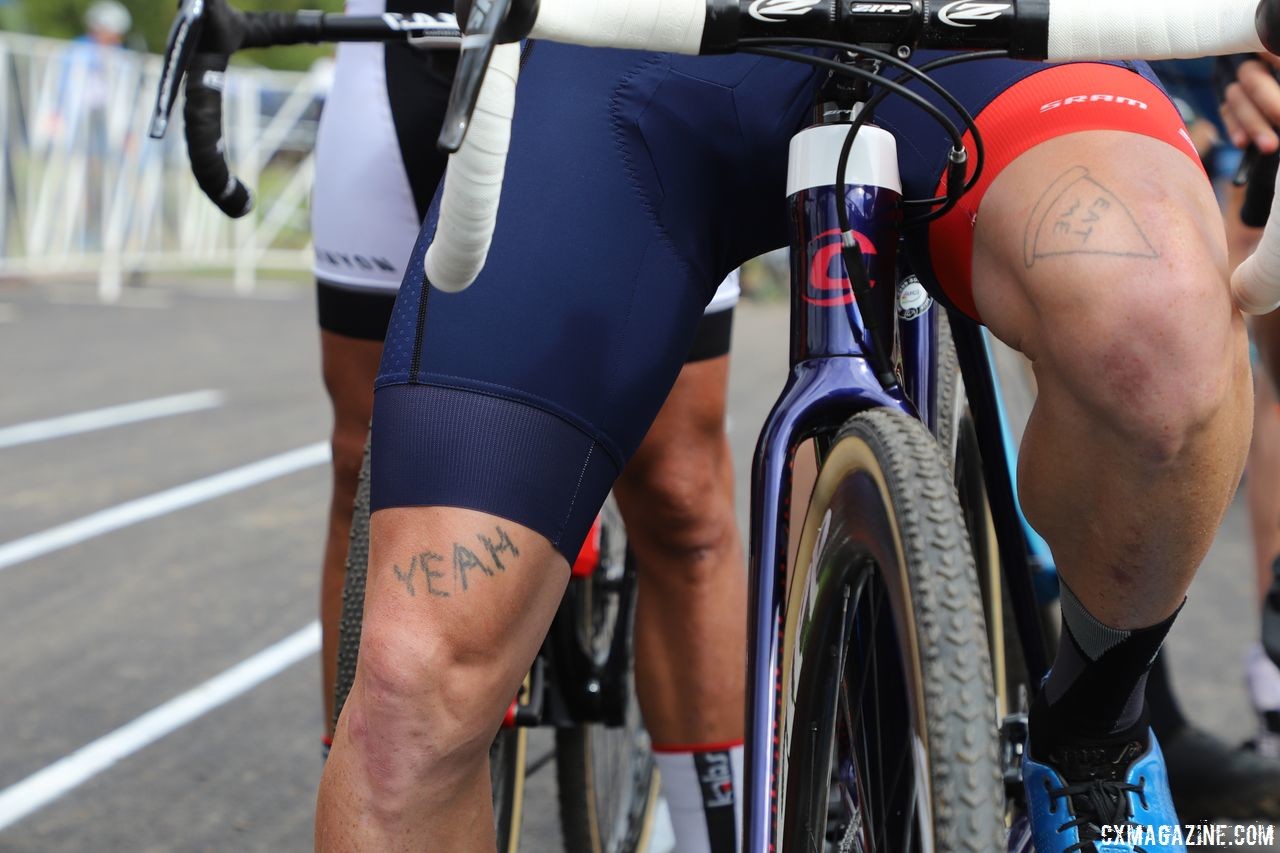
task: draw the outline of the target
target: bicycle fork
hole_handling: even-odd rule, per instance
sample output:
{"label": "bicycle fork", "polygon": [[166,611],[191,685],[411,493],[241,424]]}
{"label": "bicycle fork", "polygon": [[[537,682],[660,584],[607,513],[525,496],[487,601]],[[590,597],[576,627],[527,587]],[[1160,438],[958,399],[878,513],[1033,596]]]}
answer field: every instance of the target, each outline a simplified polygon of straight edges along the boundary
{"label": "bicycle fork", "polygon": [[[791,571],[788,549],[792,518],[791,489],[796,450],[808,437],[830,438],[843,422],[860,411],[881,406],[918,414],[899,386],[885,390],[875,373],[862,312],[880,311],[881,328],[893,328],[901,192],[894,138],[888,132],[868,124],[856,137],[845,178],[845,196],[839,199],[834,176],[852,112],[827,107],[818,123],[800,132],[791,142],[788,170],[788,198],[792,221],[791,371],[784,388],[766,422],[756,449],[752,483],[747,728],[743,850],[758,853],[776,849],[778,824],[784,814],[789,764],[785,751],[789,686],[782,683],[784,657],[794,652],[785,633],[787,609],[799,604],[786,598]],[[852,234],[871,280],[870,304],[856,304],[841,250],[842,240],[836,204],[848,206]]]}

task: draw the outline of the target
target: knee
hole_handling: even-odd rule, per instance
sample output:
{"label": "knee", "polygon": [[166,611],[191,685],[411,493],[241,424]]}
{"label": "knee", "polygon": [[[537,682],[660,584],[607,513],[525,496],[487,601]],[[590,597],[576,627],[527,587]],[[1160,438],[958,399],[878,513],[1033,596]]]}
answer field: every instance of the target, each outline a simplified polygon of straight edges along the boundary
{"label": "knee", "polygon": [[340,419],[335,424],[331,440],[332,459],[334,483],[334,499],[348,508],[354,499],[363,458],[368,429],[366,423],[351,422],[347,423]]}
{"label": "knee", "polygon": [[394,816],[410,803],[436,791],[442,800],[481,766],[505,710],[501,701],[501,677],[482,650],[468,648],[466,643],[422,636],[417,626],[381,624],[367,620],[361,646],[356,684],[344,713],[348,729],[348,742],[356,758],[355,764],[377,807]]}
{"label": "knee", "polygon": [[1237,416],[1237,405],[1248,401],[1249,367],[1243,321],[1231,305],[1225,272],[1201,251],[1185,248],[1162,260],[1160,274],[1113,288],[1076,317],[1060,315],[1054,319],[1072,340],[1064,346],[1060,337],[1046,368],[1063,373],[1068,390],[1103,420],[1106,425],[1130,441],[1136,452],[1159,466],[1182,459],[1191,443],[1218,419]]}
{"label": "knee", "polygon": [[721,434],[701,448],[690,446],[637,458],[626,470],[617,487],[619,499],[625,514],[629,537],[648,552],[661,555],[661,566],[679,567],[682,573],[702,565],[714,566],[737,537],[732,500],[732,486],[726,438]]}

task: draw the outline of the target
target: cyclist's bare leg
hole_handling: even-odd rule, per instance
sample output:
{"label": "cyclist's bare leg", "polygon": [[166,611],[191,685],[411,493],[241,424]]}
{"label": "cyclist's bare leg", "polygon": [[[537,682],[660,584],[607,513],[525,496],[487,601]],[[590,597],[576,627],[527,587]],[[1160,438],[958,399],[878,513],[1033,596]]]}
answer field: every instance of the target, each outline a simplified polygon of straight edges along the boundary
{"label": "cyclist's bare leg", "polygon": [[490,744],[537,651],[568,582],[568,564],[544,537],[506,519],[470,510],[434,507],[385,509],[372,515],[371,551],[361,647],[355,683],[341,717],[318,794],[316,849],[338,851],[361,850],[492,850],[495,845],[487,755]]}
{"label": "cyclist's bare leg", "polygon": [[[1252,318],[1254,340],[1259,356],[1256,387],[1258,396],[1255,412],[1255,434],[1249,462],[1251,473],[1248,484],[1256,560],[1259,600],[1264,599],[1273,582],[1273,563],[1280,558],[1280,491],[1275,488],[1273,473],[1280,468],[1280,411],[1277,407],[1280,385],[1280,311]],[[1228,235],[1234,261],[1242,260],[1256,243],[1262,230],[1249,228],[1231,220],[1229,215]],[[1238,205],[1233,204],[1230,210],[1238,210]]]}
{"label": "cyclist's bare leg", "polygon": [[1280,636],[1275,593],[1280,562],[1280,491],[1276,487],[1274,473],[1280,466],[1280,378],[1280,312],[1254,318],[1254,341],[1260,356],[1257,372],[1257,399],[1254,442],[1250,454],[1250,474],[1247,480],[1253,526],[1259,600],[1262,605],[1262,645],[1250,650],[1246,672],[1254,707],[1263,717],[1263,730],[1257,741],[1258,749],[1266,755],[1280,756],[1280,708],[1276,704],[1276,650]]}
{"label": "cyclist's bare leg", "polygon": [[323,379],[335,413],[332,440],[333,487],[328,529],[323,558],[320,608],[322,631],[322,685],[326,733],[331,738],[340,621],[348,544],[358,477],[373,404],[373,386],[382,350],[382,342],[352,338],[320,330]]}
{"label": "cyclist's bare leg", "polygon": [[638,696],[649,731],[656,745],[683,746],[740,742],[743,736],[746,658],[746,579],[743,553],[734,513],[732,458],[724,427],[729,357],[687,363],[647,436],[614,487],[638,566],[639,582],[636,633],[636,673]]}
{"label": "cyclist's bare leg", "polygon": [[1280,555],[1280,489],[1276,488],[1275,472],[1280,470],[1280,404],[1277,400],[1275,389],[1265,371],[1259,369],[1255,386],[1256,400],[1253,440],[1250,449],[1246,482],[1254,547],[1259,601],[1264,599],[1272,581],[1272,564]]}
{"label": "cyclist's bare leg", "polygon": [[1263,620],[1260,642],[1247,650],[1245,676],[1254,710],[1261,716],[1262,728],[1255,745],[1263,755],[1280,758],[1280,694],[1276,688],[1280,675],[1265,646],[1276,609],[1271,593],[1280,560],[1280,491],[1277,487],[1275,473],[1280,470],[1280,407],[1274,382],[1266,369],[1257,367],[1255,387],[1256,398],[1253,442],[1250,448],[1246,484],[1255,557],[1258,604]]}
{"label": "cyclist's bare leg", "polygon": [[[1249,440],[1252,400],[1244,323],[1230,302],[1220,215],[1208,181],[1187,156],[1166,143],[1135,134],[1098,131],[1065,136],[1033,148],[1005,169],[983,201],[977,226],[973,275],[976,304],[993,333],[1031,358],[1040,393],[1024,439],[1018,481],[1028,518],[1050,543],[1063,579],[1091,615],[1110,628],[1126,630],[1156,625],[1177,611],[1237,486]],[[1056,228],[1081,230],[1069,213],[1076,203],[1116,212],[1090,225],[1111,229],[1103,245],[1108,253],[1092,253],[1075,242],[1051,242]],[[1048,213],[1036,204],[1049,195],[1057,199]]]}
{"label": "cyclist's bare leg", "polygon": [[1240,213],[1246,192],[1243,187],[1228,187],[1223,213],[1227,242],[1229,267],[1232,271],[1256,249],[1263,229],[1246,226],[1241,220]]}
{"label": "cyclist's bare leg", "polygon": [[[1272,580],[1272,563],[1280,554],[1280,491],[1274,487],[1273,472],[1280,470],[1280,410],[1271,368],[1280,369],[1280,318],[1273,314],[1252,318],[1255,344],[1264,356],[1264,364],[1255,366],[1255,400],[1253,437],[1248,458],[1246,483],[1254,547],[1259,601],[1264,598]],[[1230,187],[1224,212],[1230,269],[1234,269],[1256,249],[1263,229],[1246,226],[1240,218],[1245,192],[1243,188]]]}

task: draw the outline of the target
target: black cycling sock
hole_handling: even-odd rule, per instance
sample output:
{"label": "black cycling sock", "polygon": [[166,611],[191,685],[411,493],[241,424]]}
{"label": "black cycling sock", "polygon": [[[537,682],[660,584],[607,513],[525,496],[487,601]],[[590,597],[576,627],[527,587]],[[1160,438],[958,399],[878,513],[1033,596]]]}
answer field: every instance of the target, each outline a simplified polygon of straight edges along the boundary
{"label": "black cycling sock", "polygon": [[1270,658],[1276,665],[1280,667],[1280,556],[1277,556],[1272,566],[1273,581],[1264,599],[1261,623],[1262,627],[1262,644],[1265,651]]}
{"label": "black cycling sock", "polygon": [[1093,742],[1139,739],[1145,742],[1148,718],[1145,694],[1148,673],[1178,612],[1154,626],[1130,631],[1106,627],[1090,614],[1063,583],[1062,587],[1063,632],[1056,659],[1032,707],[1030,725],[1032,753],[1043,758],[1057,747]]}
{"label": "black cycling sock", "polygon": [[1168,740],[1182,731],[1189,724],[1173,692],[1167,659],[1169,650],[1162,648],[1148,675],[1146,686],[1146,696],[1152,730],[1161,741]]}

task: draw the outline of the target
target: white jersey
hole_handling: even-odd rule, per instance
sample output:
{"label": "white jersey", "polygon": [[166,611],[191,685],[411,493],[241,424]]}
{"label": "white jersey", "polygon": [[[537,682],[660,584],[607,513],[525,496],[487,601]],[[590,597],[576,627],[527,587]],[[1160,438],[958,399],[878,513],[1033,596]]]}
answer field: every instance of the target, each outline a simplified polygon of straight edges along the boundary
{"label": "white jersey", "polygon": [[[333,85],[324,106],[316,144],[316,171],[311,210],[312,231],[315,250],[314,273],[319,280],[344,288],[397,291],[420,230],[421,220],[410,175],[431,172],[405,160],[414,153],[402,149],[392,104],[405,109],[424,102],[405,95],[405,87],[416,85],[414,80],[388,79],[387,47],[380,43],[345,43],[338,46]],[[735,270],[719,287],[705,312],[710,313],[734,307],[740,295],[738,274]],[[345,8],[348,14],[379,15],[387,11],[387,0],[348,0]],[[416,141],[428,152],[435,142],[431,138]]]}
{"label": "white jersey", "polygon": [[[344,43],[338,47],[333,86],[324,105],[316,146],[316,173],[311,216],[315,255],[314,271],[319,280],[352,288],[398,289],[421,225],[392,115],[385,61],[385,46],[380,43]],[[386,0],[348,0],[347,11],[352,14],[383,14]]]}

